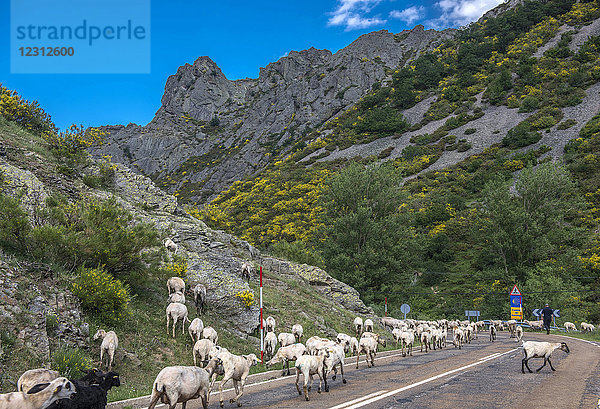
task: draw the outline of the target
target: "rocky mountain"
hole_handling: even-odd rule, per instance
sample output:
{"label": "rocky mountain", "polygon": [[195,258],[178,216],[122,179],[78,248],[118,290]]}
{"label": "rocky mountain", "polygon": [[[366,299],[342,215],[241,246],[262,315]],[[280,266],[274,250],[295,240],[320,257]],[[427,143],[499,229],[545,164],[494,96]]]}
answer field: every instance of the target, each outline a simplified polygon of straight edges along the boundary
{"label": "rocky mountain", "polygon": [[390,80],[390,74],[394,68],[403,66],[422,53],[432,50],[444,40],[452,37],[456,30],[434,31],[419,26],[394,35],[384,30],[363,35],[351,44],[333,54],[327,50],[310,49],[292,53],[261,69],[258,79],[228,80],[216,64],[208,57],[199,57],[192,65],[186,64],[168,79],[160,108],[151,122],[145,126],[134,125],[105,127],[108,134],[107,142],[93,153],[97,156],[111,155],[113,161],[127,164],[135,171],[148,175],[171,193],[179,192],[193,201],[201,201],[227,188],[230,184],[263,168],[277,155],[289,151],[298,140],[331,119],[339,115],[360,100],[376,84]]}

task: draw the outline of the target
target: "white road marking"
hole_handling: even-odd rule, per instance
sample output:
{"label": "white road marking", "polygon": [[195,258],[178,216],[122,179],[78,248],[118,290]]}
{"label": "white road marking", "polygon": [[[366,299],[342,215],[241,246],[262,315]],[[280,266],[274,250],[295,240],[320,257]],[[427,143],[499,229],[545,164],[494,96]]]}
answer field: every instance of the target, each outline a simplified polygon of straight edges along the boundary
{"label": "white road marking", "polygon": [[379,391],[353,400],[330,408],[328,409],[340,409],[345,406],[352,404],[358,403],[359,402],[373,397],[387,392],[387,390],[382,390],[384,391]]}
{"label": "white road marking", "polygon": [[499,354],[498,353],[487,356],[473,363],[448,371],[423,380],[403,387],[389,392],[382,393],[377,396],[363,400],[358,403],[352,403],[355,401],[350,401],[340,405],[338,405],[334,408],[341,409],[354,409],[362,407],[410,389],[433,381],[457,372],[463,371],[470,368],[511,353],[516,351],[520,348],[516,348]]}

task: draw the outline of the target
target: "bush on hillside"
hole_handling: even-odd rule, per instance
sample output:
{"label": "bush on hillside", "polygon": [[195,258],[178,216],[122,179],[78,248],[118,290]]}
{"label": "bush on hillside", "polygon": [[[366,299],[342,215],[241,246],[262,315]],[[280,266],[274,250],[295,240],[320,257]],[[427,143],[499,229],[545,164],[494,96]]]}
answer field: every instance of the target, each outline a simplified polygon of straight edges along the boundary
{"label": "bush on hillside", "polygon": [[57,132],[55,124],[51,121],[51,117],[40,107],[38,101],[29,101],[20,96],[17,92],[4,88],[0,82],[0,115],[6,119],[15,122],[25,129],[33,132],[39,135],[46,132]]}
{"label": "bush on hillside", "polygon": [[92,368],[93,366],[91,359],[87,358],[81,350],[77,348],[62,347],[55,352],[52,356],[52,361],[51,365],[52,369],[58,371],[61,375],[71,379],[82,377],[86,371]]}

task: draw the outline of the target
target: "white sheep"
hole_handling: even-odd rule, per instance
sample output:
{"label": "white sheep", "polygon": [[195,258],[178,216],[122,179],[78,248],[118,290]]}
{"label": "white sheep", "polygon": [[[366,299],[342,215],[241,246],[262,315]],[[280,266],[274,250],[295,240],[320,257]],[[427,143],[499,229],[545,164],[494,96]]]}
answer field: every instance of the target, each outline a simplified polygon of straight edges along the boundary
{"label": "white sheep", "polygon": [[75,386],[66,378],[60,377],[51,381],[46,388],[36,393],[31,394],[21,391],[4,394],[0,394],[0,409],[46,409],[57,400],[70,398],[75,392]]}
{"label": "white sheep", "polygon": [[345,352],[347,353],[350,349],[350,345],[352,337],[346,334],[342,333],[338,333],[336,339],[337,343],[343,346]]}
{"label": "white sheep", "polygon": [[188,328],[188,331],[191,337],[193,342],[197,341],[201,338],[204,327],[203,321],[199,318],[194,318]]}
{"label": "white sheep", "polygon": [[515,332],[516,336],[516,341],[519,342],[522,340],[523,336],[523,329],[521,325],[517,325]]}
{"label": "white sheep", "polygon": [[463,330],[459,327],[454,327],[453,334],[453,343],[455,348],[457,347],[462,350],[462,346],[464,334]]}
{"label": "white sheep", "polygon": [[332,343],[329,339],[316,336],[313,336],[306,341],[306,349],[308,354],[312,355],[316,355],[319,349],[320,349],[326,345]]}
{"label": "white sheep", "polygon": [[425,352],[426,354],[431,347],[430,346],[430,345],[432,341],[432,333],[429,331],[424,331],[421,333],[420,342],[420,350],[422,353],[423,349],[423,345],[425,348]]}
{"label": "white sheep", "polygon": [[549,362],[552,371],[556,371],[552,365],[550,358],[553,352],[558,349],[562,350],[569,353],[569,348],[565,342],[555,343],[544,342],[526,341],[522,344],[524,357],[522,361],[522,373],[525,373],[524,369],[526,366],[530,373],[534,372],[528,367],[528,361],[533,358],[544,358],[544,362],[542,366],[535,371],[538,372]]}
{"label": "white sheep", "polygon": [[375,333],[373,337],[370,336],[361,338],[359,342],[359,348],[357,356],[356,368],[358,369],[359,363],[360,353],[364,352],[366,356],[367,367],[371,367],[374,366],[374,361],[376,354],[379,343],[380,344],[385,347],[386,343],[385,338],[381,337]]}
{"label": "white sheep", "polygon": [[594,325],[585,322],[581,322],[581,326],[580,324],[581,330],[583,332],[592,332],[596,329]]}
{"label": "white sheep", "polygon": [[23,392],[27,392],[35,385],[44,383],[48,383],[61,376],[60,375],[59,372],[43,368],[29,370],[23,373],[17,382],[17,391]]}
{"label": "white sheep", "polygon": [[[336,366],[340,365],[339,366],[343,384],[347,383],[344,376],[344,369],[343,371],[345,352],[343,346],[339,344],[332,345],[334,346],[329,346],[322,351],[322,353],[325,357],[323,365],[324,365],[323,374],[325,381],[329,373],[333,370],[334,374],[332,380],[336,380],[337,371]],[[329,393],[329,388],[326,382],[325,385],[325,391]]]}
{"label": "white sheep", "polygon": [[301,339],[303,335],[303,329],[302,325],[298,324],[294,324],[292,327],[292,334],[295,336],[296,342],[301,342]]}
{"label": "white sheep", "polygon": [[218,344],[218,335],[215,329],[214,328],[209,326],[210,327],[205,327],[202,332],[202,338],[209,339],[216,345]]}
{"label": "white sheep", "polygon": [[363,327],[363,322],[362,318],[358,317],[356,317],[353,322],[354,329],[355,329],[357,339],[361,335]]}
{"label": "white sheep", "polygon": [[185,291],[185,283],[181,278],[177,277],[170,277],[167,281],[167,286],[169,294],[170,296],[171,292],[179,292],[184,293]]}
{"label": "white sheep", "polygon": [[[402,355],[404,358],[408,352],[412,357],[412,352],[414,344],[414,338],[415,340],[414,331],[412,330],[406,330],[408,331],[403,331],[400,335],[400,336]],[[405,349],[406,347],[406,351],[405,353]]]}
{"label": "white sheep", "polygon": [[192,289],[192,293],[194,297],[194,302],[198,313],[200,316],[203,312],[206,303],[207,293],[207,287],[202,284],[196,284]]}
{"label": "white sheep", "polygon": [[249,283],[253,270],[252,264],[248,263],[250,262],[244,262],[243,264],[242,262],[241,271],[242,279],[246,279]]}
{"label": "white sheep", "polygon": [[[194,366],[197,366],[197,359],[198,357],[201,363],[206,362],[210,359],[210,355],[211,351],[215,346],[211,340],[207,339],[200,339],[195,342],[193,349],[193,354]],[[219,354],[215,353],[215,356]]]}
{"label": "white sheep", "polygon": [[169,300],[168,298],[169,303],[178,303],[185,304],[185,295],[181,292],[177,291],[178,292],[171,293],[169,296]]}
{"label": "white sheep", "polygon": [[299,395],[303,395],[299,387],[299,382],[300,374],[304,375],[304,381],[303,390],[306,401],[309,401],[308,391],[309,391],[313,381],[313,375],[318,375],[319,381],[318,393],[321,393],[321,386],[323,379],[327,388],[326,378],[323,374],[324,368],[324,363],[325,355],[320,355],[314,356],[308,355],[304,355],[297,358],[295,365],[296,371],[296,380],[295,384]]}
{"label": "white sheep", "polygon": [[510,333],[510,338],[515,337],[515,333],[517,324],[517,321],[512,319],[507,321],[506,320],[506,324]]}
{"label": "white sheep", "polygon": [[186,319],[189,323],[188,312],[187,308],[184,304],[178,303],[170,303],[166,309],[166,321],[167,335],[169,332],[169,323],[171,318],[173,322],[173,338],[175,338],[175,327],[180,319],[182,323],[182,334],[185,334],[185,325]]}
{"label": "white sheep", "polygon": [[565,322],[564,325],[566,332],[569,332],[570,330],[577,331],[577,329],[574,323],[570,322]]}
{"label": "white sheep", "polygon": [[493,324],[491,324],[489,329],[490,335],[490,341],[493,342],[496,340],[497,335],[496,326]]}
{"label": "white sheep", "polygon": [[108,357],[107,361],[108,371],[111,371],[114,360],[115,351],[117,350],[118,346],[118,337],[114,331],[106,332],[100,328],[96,333],[93,338],[94,340],[103,339],[100,348],[100,362],[102,367],[103,361],[103,356],[105,352]]}
{"label": "white sheep", "polygon": [[163,242],[164,245],[166,249],[174,253],[176,253],[178,249],[178,245],[169,238],[166,238]]}
{"label": "white sheep", "polygon": [[283,347],[294,344],[296,343],[296,339],[294,335],[290,333],[281,332],[277,337],[279,344]]}
{"label": "white sheep", "polygon": [[350,353],[354,355],[358,354],[359,346],[359,342],[357,338],[355,337],[351,337],[350,344]]}
{"label": "white sheep", "polygon": [[370,319],[366,319],[364,322],[364,331],[367,332],[372,332],[373,330],[374,325],[372,320]]}
{"label": "white sheep", "polygon": [[394,328],[392,331],[392,335],[395,341],[396,345],[397,348],[399,343],[401,339],[401,335],[403,331],[399,328]]}
{"label": "white sheep", "polygon": [[266,327],[265,327],[267,332],[275,332],[275,328],[276,324],[275,320],[272,316],[268,316],[266,320]]}
{"label": "white sheep", "polygon": [[182,403],[182,408],[185,409],[186,403],[190,400],[200,398],[204,409],[208,409],[208,402],[210,390],[210,378],[215,371],[218,365],[218,361],[212,359],[205,368],[199,368],[195,366],[172,366],[163,368],[157,376],[153,384],[150,402],[148,409],[154,409],[159,400],[163,403],[168,404],[170,409],[174,409],[177,403]]}
{"label": "white sheep", "polygon": [[231,378],[232,380],[237,394],[235,398],[230,399],[230,403],[237,402],[237,406],[241,408],[242,404],[239,400],[243,394],[245,382],[250,370],[251,366],[258,364],[261,361],[253,354],[239,356],[226,352],[221,352],[216,359],[221,359],[223,368],[224,374],[219,386],[219,394],[220,406],[224,407],[223,394],[223,387]]}
{"label": "white sheep", "polygon": [[282,368],[284,371],[282,375],[286,374],[285,370],[287,366],[287,375],[290,375],[289,362],[292,361],[297,361],[298,358],[306,353],[307,349],[304,345],[300,343],[295,344],[286,346],[287,347],[280,347],[274,356],[266,364],[267,368],[279,363],[283,364]]}
{"label": "white sheep", "polygon": [[267,332],[264,339],[265,351],[266,355],[266,359],[270,360],[273,356],[277,347],[278,341],[277,337],[274,332]]}
{"label": "white sheep", "polygon": [[381,317],[380,319],[381,323],[385,330],[388,326],[391,329],[396,328],[400,326],[400,324],[399,320],[392,317]]}

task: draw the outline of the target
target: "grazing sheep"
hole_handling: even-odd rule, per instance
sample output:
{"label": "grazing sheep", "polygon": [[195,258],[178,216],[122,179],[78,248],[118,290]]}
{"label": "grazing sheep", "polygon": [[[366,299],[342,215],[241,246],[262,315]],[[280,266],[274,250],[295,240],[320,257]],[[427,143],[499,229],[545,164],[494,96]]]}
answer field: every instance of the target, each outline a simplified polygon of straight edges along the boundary
{"label": "grazing sheep", "polygon": [[244,355],[240,356],[234,355],[228,352],[221,352],[218,357],[222,362],[224,374],[219,386],[219,394],[220,406],[224,407],[223,394],[223,387],[231,378],[232,380],[237,394],[235,398],[230,399],[230,403],[237,402],[237,406],[241,408],[242,404],[239,400],[243,394],[245,382],[250,370],[251,366],[258,364],[260,361],[255,354]]}
{"label": "grazing sheep", "polygon": [[195,318],[191,323],[189,327],[188,326],[188,331],[191,337],[193,342],[194,342],[198,341],[201,337],[204,329],[204,325],[202,320],[199,318]]}
{"label": "grazing sheep", "polygon": [[581,330],[583,332],[592,332],[595,330],[595,326],[591,324],[585,322],[581,322],[581,326],[580,324]]}
{"label": "grazing sheep", "polygon": [[282,367],[283,371],[282,375],[286,374],[285,370],[287,366],[287,375],[290,375],[289,361],[297,361],[298,358],[306,353],[307,349],[304,345],[300,343],[295,344],[279,348],[273,358],[266,363],[267,368],[279,363],[283,363]]}
{"label": "grazing sheep", "polygon": [[0,409],[45,409],[57,400],[71,397],[75,392],[75,387],[66,377],[60,377],[53,380],[42,390],[36,393],[30,394],[21,391],[4,394],[0,394]]}
{"label": "grazing sheep", "polygon": [[171,292],[179,292],[184,293],[185,291],[185,283],[181,278],[177,277],[172,277],[167,280],[167,286],[169,294],[170,296]]}
{"label": "grazing sheep", "polygon": [[209,339],[213,342],[215,346],[218,344],[218,335],[215,329],[209,326],[210,327],[205,327],[203,331],[202,332],[202,338]]}
{"label": "grazing sheep", "polygon": [[356,317],[353,322],[354,329],[355,329],[357,339],[361,335],[363,327],[363,322],[362,318],[358,317]]}
{"label": "grazing sheep", "polygon": [[108,356],[108,360],[107,365],[109,371],[111,370],[113,365],[115,352],[118,347],[118,337],[114,331],[106,332],[100,328],[96,333],[93,338],[95,340],[102,339],[100,350],[100,363],[102,367],[103,361],[103,356],[105,352]]}
{"label": "grazing sheep", "polygon": [[[404,357],[409,353],[412,357],[412,352],[415,338],[413,330],[406,330],[408,331],[403,331],[400,335],[400,336],[402,355]],[[405,346],[406,348],[406,353],[405,350]]]}
{"label": "grazing sheep", "polygon": [[342,333],[338,333],[337,337],[336,338],[337,343],[343,346],[345,353],[347,353],[350,349],[350,345],[352,337],[346,334]]}
{"label": "grazing sheep", "polygon": [[192,292],[194,297],[194,301],[197,311],[198,315],[202,315],[206,302],[207,294],[207,290],[205,286],[201,284],[197,284],[193,287]]}
{"label": "grazing sheep", "polygon": [[542,366],[535,371],[539,372],[548,362],[553,372],[555,369],[552,365],[550,358],[554,350],[559,349],[569,353],[569,348],[565,342],[555,343],[544,342],[526,341],[523,344],[523,351],[524,357],[522,361],[522,373],[525,373],[524,368],[526,367],[531,374],[532,372],[528,365],[528,361],[533,358],[544,358],[544,362]]}
{"label": "grazing sheep", "polygon": [[[332,380],[336,380],[337,371],[335,367],[339,365],[340,370],[343,384],[347,383],[344,376],[344,372],[343,368],[344,364],[345,353],[342,345],[336,344],[337,345],[326,347],[322,354],[325,356],[323,374],[325,380],[329,374],[333,369],[334,373]],[[325,382],[325,391],[329,393],[329,386]]]}
{"label": "grazing sheep", "polygon": [[166,249],[174,253],[176,253],[178,249],[178,245],[169,238],[166,238],[163,242],[164,245]]}
{"label": "grazing sheep", "polygon": [[177,403],[182,403],[182,409],[186,408],[187,401],[200,397],[204,409],[208,409],[208,404],[210,383],[210,379],[219,363],[216,359],[210,361],[204,370],[203,368],[184,366],[172,366],[163,368],[157,376],[153,384],[150,404],[148,409],[154,409],[159,400],[163,403],[169,405],[169,409],[175,409]]}
{"label": "grazing sheep", "polygon": [[185,323],[186,319],[189,323],[187,307],[183,304],[179,303],[170,303],[166,309],[166,321],[167,335],[169,332],[169,322],[171,318],[173,321],[173,338],[175,338],[175,328],[178,321],[181,320],[182,324],[182,334],[185,334]]}
{"label": "grazing sheep", "polygon": [[298,324],[296,324],[292,326],[292,334],[295,336],[296,342],[301,342],[301,339],[303,335],[303,329],[302,325]]}
{"label": "grazing sheep", "polygon": [[515,332],[516,336],[516,341],[519,342],[522,340],[523,336],[523,329],[521,325],[517,325]]}
{"label": "grazing sheep", "polygon": [[359,346],[359,342],[357,338],[355,337],[351,337],[350,344],[350,353],[354,355],[358,354]]}
{"label": "grazing sheep", "polygon": [[242,279],[245,279],[248,283],[250,279],[253,271],[253,269],[252,265],[248,262],[244,262],[241,267],[241,271]]}
{"label": "grazing sheep", "polygon": [[370,319],[366,319],[364,322],[364,331],[367,332],[371,332],[373,331],[373,327],[374,325],[372,320]]}
{"label": "grazing sheep", "polygon": [[197,357],[200,360],[201,364],[206,362],[210,359],[210,355],[211,351],[215,346],[210,339],[200,339],[195,342],[193,349],[193,354],[194,366],[198,366],[197,363]]}
{"label": "grazing sheep", "polygon": [[283,332],[279,334],[277,338],[279,342],[279,344],[283,347],[294,344],[296,343],[296,339],[294,335],[290,333],[287,333]]}
{"label": "grazing sheep", "polygon": [[267,332],[275,332],[275,328],[276,324],[275,320],[272,316],[268,316],[266,320],[266,325],[265,327]]}
{"label": "grazing sheep", "polygon": [[44,383],[48,383],[56,379],[60,376],[59,372],[43,368],[29,370],[23,373],[17,382],[17,390],[20,392],[26,392],[30,390],[35,385]]}
{"label": "grazing sheep", "polygon": [[490,335],[490,341],[493,342],[496,340],[497,335],[496,326],[493,324],[491,324],[489,329]]}
{"label": "grazing sheep", "polygon": [[178,292],[171,293],[169,296],[168,302],[171,303],[178,303],[185,304],[185,295],[181,292],[178,291]]}
{"label": "grazing sheep", "polygon": [[265,351],[267,359],[270,360],[273,356],[277,347],[278,341],[277,337],[274,332],[268,332],[265,336],[264,342],[265,344]]}
{"label": "grazing sheep", "polygon": [[357,359],[356,368],[358,369],[360,355],[363,351],[366,356],[367,367],[374,366],[374,359],[376,355],[378,345],[380,344],[385,347],[386,343],[385,338],[381,337],[377,334],[372,334],[375,336],[370,336],[361,338],[359,342],[359,350],[357,355]]}
{"label": "grazing sheep", "polygon": [[308,355],[304,355],[297,358],[295,365],[296,371],[296,380],[295,384],[299,395],[303,395],[299,387],[299,382],[300,374],[304,375],[304,383],[303,388],[305,400],[309,402],[309,397],[308,392],[312,385],[313,379],[313,375],[318,375],[319,381],[318,393],[321,393],[321,385],[323,380],[325,383],[325,387],[328,388],[326,378],[324,375],[324,363],[325,355],[320,355],[314,356]]}
{"label": "grazing sheep", "polygon": [[566,332],[569,332],[570,330],[577,331],[577,329],[574,323],[570,322],[565,322],[564,325]]}

